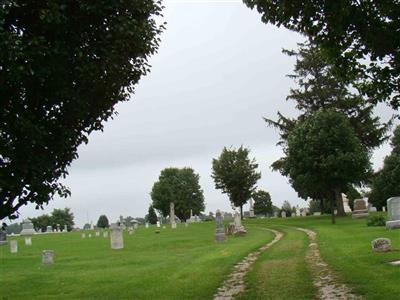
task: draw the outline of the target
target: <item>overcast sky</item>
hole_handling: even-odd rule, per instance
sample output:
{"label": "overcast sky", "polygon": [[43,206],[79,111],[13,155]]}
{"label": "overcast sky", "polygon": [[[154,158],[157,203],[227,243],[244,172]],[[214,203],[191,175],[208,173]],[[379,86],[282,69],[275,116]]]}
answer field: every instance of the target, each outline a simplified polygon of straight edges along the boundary
{"label": "overcast sky", "polygon": [[[227,196],[215,189],[211,176],[211,161],[218,156],[224,146],[245,146],[251,148],[251,156],[256,157],[262,177],[257,186],[270,192],[275,205],[280,206],[285,199],[293,205],[307,206],[306,201],[299,199],[284,177],[270,169],[270,164],[281,156],[281,149],[276,146],[278,135],[275,130],[267,127],[262,117],[275,118],[278,110],[289,116],[295,116],[294,103],[284,101],[293,82],[284,76],[292,71],[294,60],[281,53],[282,48],[296,48],[296,43],[303,40],[301,36],[285,29],[263,24],[258,13],[249,9],[240,1],[201,0],[189,1],[172,0],[163,2],[166,7],[164,14],[167,25],[159,51],[151,60],[151,73],[140,81],[130,101],[117,105],[118,117],[106,123],[104,132],[95,133],[90,136],[89,144],[79,147],[79,159],[74,162],[64,183],[73,191],[69,199],[55,199],[43,210],[36,211],[32,205],[21,209],[21,219],[51,212],[55,208],[70,207],[75,215],[75,222],[79,227],[88,221],[96,222],[100,214],[106,214],[111,221],[116,221],[119,215],[138,217],[145,215],[151,201],[149,193],[161,170],[166,167],[192,167],[199,173],[206,204],[206,213],[220,209],[227,211],[231,210]],[[373,159],[375,168],[381,166],[383,157],[390,152],[390,147],[385,145],[375,152]],[[389,109],[381,108],[378,112],[385,118],[391,114]]]}

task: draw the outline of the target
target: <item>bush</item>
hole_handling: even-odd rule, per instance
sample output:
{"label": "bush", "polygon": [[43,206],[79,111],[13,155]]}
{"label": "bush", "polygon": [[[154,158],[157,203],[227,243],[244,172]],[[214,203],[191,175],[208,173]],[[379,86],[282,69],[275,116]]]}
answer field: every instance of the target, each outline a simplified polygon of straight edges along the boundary
{"label": "bush", "polygon": [[367,226],[385,226],[386,222],[385,217],[381,215],[376,215],[372,216],[369,216],[367,220]]}

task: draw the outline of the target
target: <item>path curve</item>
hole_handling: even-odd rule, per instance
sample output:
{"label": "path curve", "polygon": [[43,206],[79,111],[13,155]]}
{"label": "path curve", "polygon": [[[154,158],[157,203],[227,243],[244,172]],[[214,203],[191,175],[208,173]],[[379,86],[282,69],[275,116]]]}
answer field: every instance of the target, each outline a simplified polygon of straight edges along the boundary
{"label": "path curve", "polygon": [[244,276],[246,275],[249,270],[250,266],[254,263],[259,255],[270,247],[277,242],[282,239],[283,233],[275,230],[266,228],[261,228],[275,233],[275,238],[270,242],[263,246],[257,250],[247,255],[242,261],[235,265],[233,272],[229,275],[220,288],[218,288],[217,292],[214,296],[214,300],[225,300],[234,299],[234,297],[245,290]]}
{"label": "path curve", "polygon": [[308,229],[300,228],[295,228],[298,230],[304,232],[308,235],[310,241],[306,256],[306,261],[310,268],[313,278],[313,285],[317,288],[318,292],[317,299],[330,300],[336,300],[341,299],[345,300],[356,299],[362,299],[362,297],[353,294],[350,288],[344,284],[340,284],[336,282],[336,277],[334,273],[322,259],[320,254],[316,240],[317,234],[313,231]]}

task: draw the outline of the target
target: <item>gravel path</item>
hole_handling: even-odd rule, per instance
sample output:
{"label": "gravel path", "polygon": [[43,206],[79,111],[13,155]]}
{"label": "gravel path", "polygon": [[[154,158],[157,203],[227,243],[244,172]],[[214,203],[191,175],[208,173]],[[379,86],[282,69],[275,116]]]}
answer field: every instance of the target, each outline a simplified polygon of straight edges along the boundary
{"label": "gravel path", "polygon": [[295,228],[298,230],[305,232],[308,236],[310,241],[309,248],[306,255],[306,261],[311,269],[311,273],[313,277],[313,285],[317,288],[318,292],[317,299],[329,300],[344,299],[342,300],[359,299],[363,298],[354,294],[353,294],[350,288],[344,284],[340,284],[336,282],[336,277],[332,270],[328,266],[322,259],[316,241],[316,233],[310,230],[302,228]]}
{"label": "gravel path", "polygon": [[273,232],[275,236],[274,240],[263,246],[257,250],[247,255],[242,261],[235,265],[233,272],[229,275],[220,288],[218,288],[217,292],[214,296],[214,300],[223,300],[234,299],[234,297],[245,290],[244,277],[248,271],[250,267],[255,261],[259,255],[281,239],[283,237],[283,233],[275,230],[263,228],[266,230]]}

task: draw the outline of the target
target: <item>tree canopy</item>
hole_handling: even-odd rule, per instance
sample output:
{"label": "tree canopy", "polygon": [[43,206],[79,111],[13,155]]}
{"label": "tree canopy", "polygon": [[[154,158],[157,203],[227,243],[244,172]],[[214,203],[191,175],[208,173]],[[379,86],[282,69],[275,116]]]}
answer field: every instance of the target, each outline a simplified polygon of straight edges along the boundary
{"label": "tree canopy", "polygon": [[257,190],[257,191],[253,193],[252,197],[254,200],[254,211],[256,215],[262,215],[266,216],[274,214],[273,213],[273,207],[270,194],[266,191],[262,190]]}
{"label": "tree canopy", "polygon": [[285,27],[291,30],[298,32],[307,36],[322,49],[324,54],[335,66],[335,72],[345,80],[351,80],[358,79],[358,86],[371,102],[385,101],[391,104],[393,108],[400,108],[400,69],[399,65],[400,57],[400,40],[398,36],[400,25],[400,4],[397,0],[379,1],[358,1],[354,0],[344,1],[309,0],[242,0],[248,7],[257,9],[262,15],[263,22]]}
{"label": "tree canopy", "polygon": [[355,134],[348,119],[343,114],[330,110],[317,112],[298,124],[294,130],[289,134],[287,150],[285,149],[287,160],[283,170],[283,174],[288,176],[293,187],[298,192],[299,196],[305,199],[309,198],[315,198],[315,194],[324,195],[331,203],[332,218],[334,223],[334,202],[340,195],[342,191],[346,189],[349,184],[359,184],[368,177],[371,170],[368,151],[362,144]]}
{"label": "tree canopy", "polygon": [[134,86],[142,76],[149,72],[148,57],[156,52],[163,27],[154,20],[161,14],[162,6],[160,0],[124,1],[32,1],[16,0],[3,2],[0,7],[0,171],[0,220],[6,217],[16,218],[20,207],[31,202],[39,209],[57,194],[63,197],[69,196],[69,190],[58,181],[68,174],[67,167],[78,157],[77,149],[80,144],[87,143],[89,134],[95,130],[102,130],[104,122],[113,117],[115,104],[127,100],[134,91]]}
{"label": "tree canopy", "polygon": [[35,218],[30,218],[35,228],[39,230],[46,231],[47,226],[51,226],[54,230],[55,229],[57,224],[59,224],[62,230],[66,224],[69,231],[73,229],[74,223],[74,216],[70,208],[65,208],[63,209],[54,209],[50,215],[45,214],[37,217]]}
{"label": "tree canopy", "polygon": [[383,168],[377,172],[372,182],[371,192],[369,196],[369,202],[373,203],[379,210],[384,206],[386,206],[386,200],[392,197],[400,196],[400,125],[395,130],[391,141],[392,149],[391,154],[385,157],[384,162]]}
{"label": "tree canopy", "polygon": [[261,178],[261,173],[257,172],[258,165],[254,158],[250,160],[249,156],[250,150],[242,146],[236,150],[232,148],[228,150],[225,146],[220,156],[216,159],[213,159],[212,164],[212,177],[215,183],[215,187],[222,190],[222,192],[228,195],[231,203],[236,207],[240,207],[241,216],[243,219],[243,206],[250,198],[255,191],[257,186],[256,185],[257,181]]}
{"label": "tree canopy", "polygon": [[199,175],[195,173],[193,169],[185,167],[187,168],[166,168],[162,170],[157,182],[154,183],[151,193],[152,202],[152,206],[156,209],[161,212],[165,218],[170,212],[170,203],[174,202],[175,208],[175,214],[179,219],[184,220],[189,219],[191,209],[193,213],[198,215],[205,209],[203,192],[199,183]]}
{"label": "tree canopy", "polygon": [[109,221],[106,215],[101,215],[98,220],[97,223],[97,227],[100,228],[108,228],[109,226]]}

